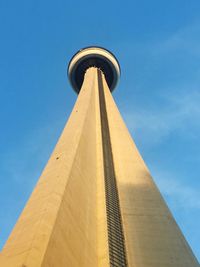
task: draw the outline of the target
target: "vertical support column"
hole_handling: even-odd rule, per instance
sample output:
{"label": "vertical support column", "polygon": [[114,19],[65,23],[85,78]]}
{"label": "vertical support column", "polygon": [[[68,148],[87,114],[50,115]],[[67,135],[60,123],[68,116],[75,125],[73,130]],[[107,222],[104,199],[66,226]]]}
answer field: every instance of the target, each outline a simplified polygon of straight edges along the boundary
{"label": "vertical support column", "polygon": [[104,169],[105,184],[106,206],[107,220],[109,249],[110,265],[112,267],[127,267],[127,261],[125,247],[123,228],[122,224],[120,207],[119,203],[119,199],[114,167],[109,128],[106,108],[104,91],[102,79],[102,74],[101,70],[98,70],[98,79],[99,97],[100,107],[101,127],[102,137]]}

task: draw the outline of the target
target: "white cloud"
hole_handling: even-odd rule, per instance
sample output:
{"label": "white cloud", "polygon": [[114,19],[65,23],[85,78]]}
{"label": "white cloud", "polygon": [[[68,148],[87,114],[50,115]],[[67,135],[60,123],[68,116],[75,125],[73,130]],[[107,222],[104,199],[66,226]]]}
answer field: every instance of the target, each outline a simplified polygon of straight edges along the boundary
{"label": "white cloud", "polygon": [[49,122],[41,127],[36,128],[31,130],[26,136],[25,134],[21,143],[16,144],[12,150],[10,149],[4,152],[4,156],[1,162],[0,166],[6,175],[11,180],[15,183],[18,184],[24,185],[24,183],[29,186],[32,187],[35,182],[38,178],[51,152],[57,141],[59,134],[60,130],[63,126],[63,120],[60,120]]}
{"label": "white cloud", "polygon": [[129,109],[129,112],[124,112],[124,117],[130,131],[133,132],[137,139],[139,135],[141,139],[146,140],[152,145],[154,145],[161,142],[173,132],[179,132],[186,133],[188,138],[199,134],[200,128],[199,120],[200,116],[200,91],[196,90],[184,90],[181,94],[180,91],[172,96],[163,96],[165,99],[165,104],[162,105],[158,103],[152,109],[149,107],[147,108],[142,106],[138,107],[133,110]]}
{"label": "white cloud", "polygon": [[185,27],[181,28],[176,32],[175,32],[162,41],[155,44],[154,43],[154,48],[157,48],[150,50],[154,53],[165,53],[171,51],[175,51],[176,53],[183,52],[183,51],[192,56],[192,55],[198,57],[200,56],[200,50],[199,43],[200,37],[199,33],[200,29],[200,21],[196,21]]}
{"label": "white cloud", "polygon": [[168,172],[159,171],[157,168],[154,173],[154,177],[158,186],[161,191],[165,196],[171,203],[175,209],[200,209],[200,205],[199,190],[192,185],[189,185],[180,180],[180,176],[177,180],[177,175],[179,176],[181,175],[179,174],[175,174]]}
{"label": "white cloud", "polygon": [[[142,104],[141,98],[139,103],[132,104],[131,97],[135,98],[134,94],[126,100],[126,105],[128,109],[121,110],[128,127],[136,139],[141,140],[147,140],[148,144],[152,146],[161,142],[167,138],[171,134],[175,132],[182,133],[187,133],[187,137],[193,137],[199,135],[200,129],[199,121],[200,117],[200,67],[199,63],[200,49],[199,43],[200,39],[199,31],[200,29],[200,23],[197,21],[168,36],[163,40],[150,40],[149,42],[135,43],[134,46],[127,43],[121,44],[128,55],[130,64],[129,69],[133,72],[133,63],[137,59],[138,68],[145,73],[145,79],[139,81],[135,80],[136,84],[132,84],[133,78],[124,80],[124,87],[129,88],[136,87],[135,94],[137,94],[139,89],[149,100]],[[149,65],[147,71],[143,65],[145,64]],[[148,78],[151,84],[148,87]],[[165,79],[165,75],[170,78]],[[142,93],[138,97],[143,97]],[[159,71],[159,77],[156,76]],[[132,93],[134,89],[129,91]],[[134,66],[136,70],[137,66]]]}

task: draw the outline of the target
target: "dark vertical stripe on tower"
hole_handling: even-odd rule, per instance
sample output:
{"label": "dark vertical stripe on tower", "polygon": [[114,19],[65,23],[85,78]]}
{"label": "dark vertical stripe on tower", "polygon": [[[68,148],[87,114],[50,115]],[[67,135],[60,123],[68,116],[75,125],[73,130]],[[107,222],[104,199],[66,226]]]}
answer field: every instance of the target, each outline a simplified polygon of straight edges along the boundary
{"label": "dark vertical stripe on tower", "polygon": [[97,70],[98,72],[99,101],[100,105],[101,126],[102,136],[103,153],[104,169],[105,184],[106,204],[108,235],[109,250],[110,266],[113,267],[127,267],[127,262],[126,255],[124,238],[122,222],[120,209],[118,192],[114,167],[112,151],[111,145],[109,128],[106,107],[104,90],[103,86],[102,75],[101,70]]}

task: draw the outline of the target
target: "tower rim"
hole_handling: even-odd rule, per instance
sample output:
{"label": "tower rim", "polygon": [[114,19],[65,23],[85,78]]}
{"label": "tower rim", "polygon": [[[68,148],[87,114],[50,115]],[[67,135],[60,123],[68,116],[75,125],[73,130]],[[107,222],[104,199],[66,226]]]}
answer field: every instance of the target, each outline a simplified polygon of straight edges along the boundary
{"label": "tower rim", "polygon": [[76,93],[79,93],[83,82],[85,73],[89,67],[95,67],[101,69],[105,76],[108,85],[111,92],[113,91],[117,84],[119,80],[121,72],[120,66],[119,62],[113,53],[107,49],[103,47],[99,46],[88,46],[83,48],[76,52],[69,62],[67,70],[69,80],[72,86]]}

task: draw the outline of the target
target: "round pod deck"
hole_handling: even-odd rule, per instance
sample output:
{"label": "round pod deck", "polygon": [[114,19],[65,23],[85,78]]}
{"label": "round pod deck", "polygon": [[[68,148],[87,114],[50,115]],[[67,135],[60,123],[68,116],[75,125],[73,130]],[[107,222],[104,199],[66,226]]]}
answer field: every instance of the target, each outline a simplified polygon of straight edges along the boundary
{"label": "round pod deck", "polygon": [[117,84],[120,76],[120,66],[117,60],[113,54],[107,50],[103,48],[99,47],[89,47],[82,49],[79,51],[74,55],[69,63],[68,68],[68,76],[71,84],[74,90],[78,93],[80,91],[83,81],[86,70],[91,67],[96,67],[100,69],[101,69],[105,76],[108,85],[111,92],[113,91]]}

